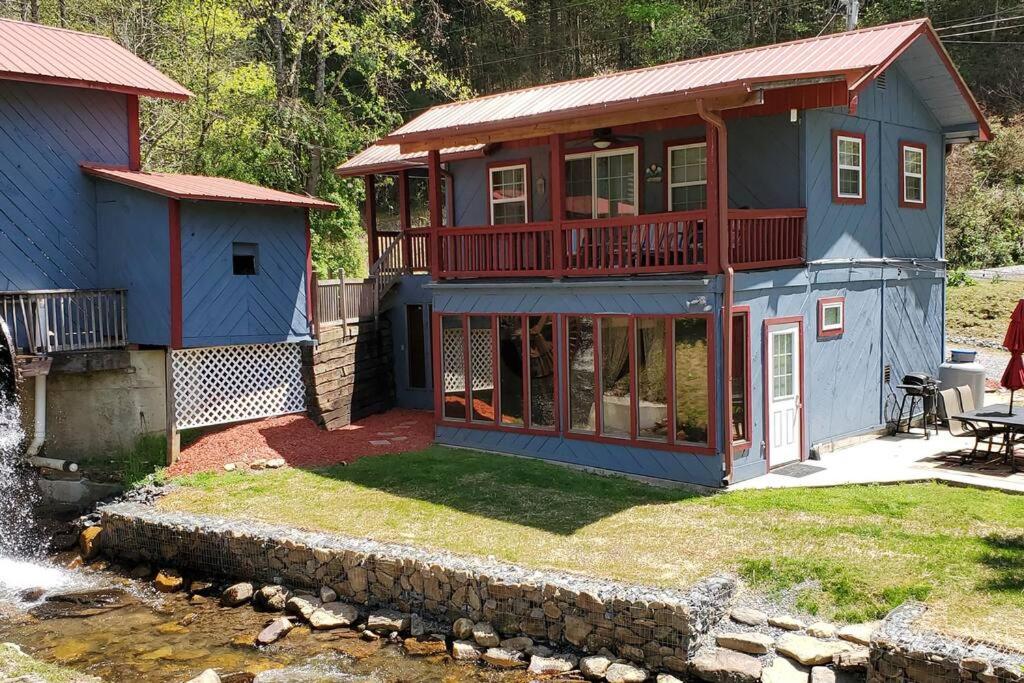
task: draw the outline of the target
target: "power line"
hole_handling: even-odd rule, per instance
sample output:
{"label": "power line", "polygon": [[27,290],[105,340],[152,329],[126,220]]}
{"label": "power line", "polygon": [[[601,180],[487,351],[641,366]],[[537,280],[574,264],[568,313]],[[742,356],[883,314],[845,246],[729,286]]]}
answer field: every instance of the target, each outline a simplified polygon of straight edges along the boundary
{"label": "power line", "polygon": [[1016,24],[1011,26],[1006,26],[976,30],[975,30],[953,34],[943,37],[943,39],[956,37],[973,35],[986,33],[990,33],[996,31],[1010,30],[1024,28],[1024,24]]}
{"label": "power line", "polygon": [[[1024,15],[1017,15],[1017,16],[993,18],[981,21],[970,22],[953,26],[937,29],[938,32],[985,24],[991,24],[999,22],[1024,19]],[[983,30],[987,31],[991,30],[991,27]]]}
{"label": "power line", "polygon": [[944,40],[943,44],[985,45],[1006,45],[1019,46],[1024,45],[1024,41],[993,41],[971,40]]}
{"label": "power line", "polygon": [[941,28],[935,30],[945,30],[959,27],[964,24],[957,24],[954,22],[969,22],[994,17],[998,17],[999,14],[1006,12],[1015,12],[1024,9],[1024,5],[1019,5],[1015,7],[1001,9],[996,11],[971,17],[964,17],[957,19],[951,19],[941,23]]}

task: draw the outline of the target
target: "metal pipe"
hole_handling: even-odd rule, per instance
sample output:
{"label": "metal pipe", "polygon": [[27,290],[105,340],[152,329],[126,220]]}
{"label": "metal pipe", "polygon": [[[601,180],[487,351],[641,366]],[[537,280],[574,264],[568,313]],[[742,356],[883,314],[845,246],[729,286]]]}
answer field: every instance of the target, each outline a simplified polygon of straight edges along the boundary
{"label": "metal pipe", "polygon": [[728,486],[732,480],[734,454],[732,434],[732,360],[733,326],[732,314],[734,291],[734,270],[731,265],[729,251],[727,137],[726,124],[720,115],[707,110],[704,99],[697,99],[697,114],[716,130],[716,150],[717,154],[716,173],[716,186],[719,266],[723,273],[724,282],[723,293],[723,373],[722,412],[725,430],[723,486]]}
{"label": "metal pipe", "polygon": [[34,423],[33,438],[28,447],[25,454],[27,459],[31,459],[37,455],[45,440],[46,432],[46,374],[39,374],[34,377]]}

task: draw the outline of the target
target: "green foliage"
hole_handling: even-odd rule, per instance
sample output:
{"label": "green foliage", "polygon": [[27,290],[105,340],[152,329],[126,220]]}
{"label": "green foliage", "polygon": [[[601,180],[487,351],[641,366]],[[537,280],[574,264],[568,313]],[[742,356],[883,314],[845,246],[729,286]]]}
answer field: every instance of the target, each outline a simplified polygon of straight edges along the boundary
{"label": "green foliage", "polygon": [[947,285],[950,287],[961,287],[974,286],[977,284],[976,280],[966,273],[965,269],[957,267],[947,272]]}

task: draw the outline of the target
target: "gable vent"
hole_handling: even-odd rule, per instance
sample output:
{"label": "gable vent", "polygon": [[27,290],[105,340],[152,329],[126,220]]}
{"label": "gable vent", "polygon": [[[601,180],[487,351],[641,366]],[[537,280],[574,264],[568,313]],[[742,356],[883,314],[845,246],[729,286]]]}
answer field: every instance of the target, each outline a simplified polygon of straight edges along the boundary
{"label": "gable vent", "polygon": [[887,73],[883,72],[878,76],[876,78],[877,88],[880,90],[885,90],[887,87]]}

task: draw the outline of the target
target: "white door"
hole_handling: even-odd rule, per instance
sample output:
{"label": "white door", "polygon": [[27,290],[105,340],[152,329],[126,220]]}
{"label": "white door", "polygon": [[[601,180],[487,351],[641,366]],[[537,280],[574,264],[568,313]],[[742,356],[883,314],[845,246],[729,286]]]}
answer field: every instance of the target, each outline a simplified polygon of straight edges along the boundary
{"label": "white door", "polygon": [[767,346],[768,372],[768,427],[769,442],[768,463],[773,467],[800,459],[800,450],[802,426],[800,420],[802,398],[800,394],[801,381],[800,372],[800,355],[801,349],[799,327],[797,323],[784,323],[769,327]]}

